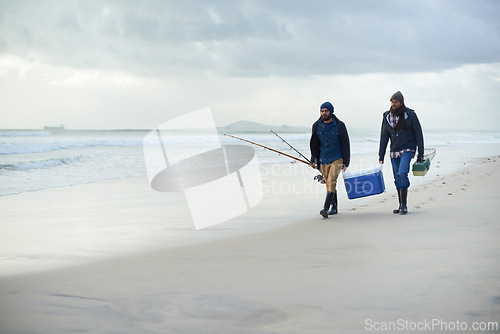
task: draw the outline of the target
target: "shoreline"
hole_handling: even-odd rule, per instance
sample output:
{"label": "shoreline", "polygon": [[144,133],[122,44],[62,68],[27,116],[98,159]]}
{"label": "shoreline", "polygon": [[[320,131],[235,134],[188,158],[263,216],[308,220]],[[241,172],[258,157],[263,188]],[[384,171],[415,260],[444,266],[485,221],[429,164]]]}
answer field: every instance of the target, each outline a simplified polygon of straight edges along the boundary
{"label": "shoreline", "polygon": [[[459,146],[465,153],[462,158],[458,158],[454,148],[450,146],[434,146],[438,151],[438,157],[433,163],[433,165],[443,157],[443,153],[448,154],[444,159],[449,161],[441,166],[433,166],[442,169],[442,173],[449,173],[462,163],[475,158],[497,154],[500,150],[500,144],[496,143],[478,144],[467,143]],[[100,179],[86,180],[84,181],[80,180],[73,184],[68,179],[61,184],[49,186],[44,186],[34,189],[15,190],[14,192],[4,193],[0,193],[0,199],[7,197],[36,192],[43,191],[50,189],[76,187],[95,183],[119,181],[140,178],[146,175],[145,169],[142,174],[137,174],[133,176],[123,177],[111,177]],[[349,170],[367,168],[379,163],[376,152],[378,147],[373,146],[373,150],[374,154],[360,153],[355,153],[352,157],[351,166]],[[289,158],[284,158],[279,162],[262,162],[268,160],[270,154],[277,157],[277,154],[264,150],[256,149],[260,164],[264,169],[268,169],[275,165],[284,166],[288,165]],[[7,182],[11,182],[15,183],[17,179],[11,180],[7,179]],[[389,176],[391,174],[390,167],[386,170]],[[143,166],[145,162],[140,162],[139,165]],[[255,148],[252,144],[249,146]],[[386,156],[386,160],[390,159]],[[452,152],[450,156],[449,152]]]}

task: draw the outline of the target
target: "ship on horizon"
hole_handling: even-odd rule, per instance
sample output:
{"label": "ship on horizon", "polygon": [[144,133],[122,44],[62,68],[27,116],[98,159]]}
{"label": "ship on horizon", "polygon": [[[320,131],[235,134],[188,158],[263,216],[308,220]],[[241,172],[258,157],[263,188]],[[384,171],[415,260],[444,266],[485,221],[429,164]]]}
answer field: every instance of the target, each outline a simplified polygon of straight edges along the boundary
{"label": "ship on horizon", "polygon": [[64,130],[65,128],[63,124],[59,125],[61,126],[44,126],[44,130],[49,130],[47,131],[54,130]]}

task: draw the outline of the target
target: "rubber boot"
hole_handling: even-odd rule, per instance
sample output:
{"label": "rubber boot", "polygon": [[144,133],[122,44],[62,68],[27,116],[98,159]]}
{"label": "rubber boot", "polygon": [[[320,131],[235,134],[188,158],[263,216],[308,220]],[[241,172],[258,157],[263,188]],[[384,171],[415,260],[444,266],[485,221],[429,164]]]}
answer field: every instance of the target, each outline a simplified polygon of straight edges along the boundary
{"label": "rubber boot", "polygon": [[402,215],[406,215],[408,211],[407,206],[407,198],[408,188],[402,188],[400,189],[401,195],[401,205],[400,214]]}
{"label": "rubber boot", "polygon": [[395,214],[399,214],[401,211],[401,193],[400,189],[397,189],[398,197],[399,206],[398,209],[393,210],[394,215]]}
{"label": "rubber boot", "polygon": [[334,194],[333,192],[328,191],[326,195],[324,206],[324,207],[320,212],[321,216],[323,216],[323,218],[327,218],[328,216],[328,210],[332,201]]}
{"label": "rubber boot", "polygon": [[328,211],[328,215],[333,215],[338,213],[337,204],[337,193],[335,190],[331,203],[331,208],[329,212]]}

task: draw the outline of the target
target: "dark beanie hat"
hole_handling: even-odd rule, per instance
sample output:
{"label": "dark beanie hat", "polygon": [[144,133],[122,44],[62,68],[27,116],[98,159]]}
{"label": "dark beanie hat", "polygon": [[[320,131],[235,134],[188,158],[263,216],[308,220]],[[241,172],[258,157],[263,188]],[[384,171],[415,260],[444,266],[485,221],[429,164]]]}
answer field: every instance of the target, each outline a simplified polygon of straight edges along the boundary
{"label": "dark beanie hat", "polygon": [[396,91],[398,92],[394,93],[390,99],[391,100],[395,100],[400,101],[403,105],[404,103],[404,99],[403,95],[400,91]]}
{"label": "dark beanie hat", "polygon": [[334,113],[334,109],[333,105],[329,102],[324,102],[320,107],[320,112],[321,110],[321,109],[325,108],[329,110],[332,115]]}

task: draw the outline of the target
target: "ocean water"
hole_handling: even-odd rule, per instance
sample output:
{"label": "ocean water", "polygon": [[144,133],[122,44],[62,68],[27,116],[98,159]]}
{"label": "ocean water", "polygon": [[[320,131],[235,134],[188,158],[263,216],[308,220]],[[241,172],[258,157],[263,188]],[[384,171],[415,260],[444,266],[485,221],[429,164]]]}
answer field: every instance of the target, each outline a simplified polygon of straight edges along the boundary
{"label": "ocean water", "polygon": [[[32,130],[0,130],[0,197],[49,188],[71,186],[104,180],[143,176],[147,175],[143,151],[143,139],[150,130],[61,130],[56,131]],[[493,154],[500,154],[494,151],[496,147],[500,147],[500,131],[482,132],[464,132],[442,131],[442,132],[425,132],[426,147],[452,147],[459,150],[465,146],[494,147]],[[373,155],[373,162],[377,161],[379,134],[378,129],[372,131],[350,130],[351,155]],[[230,134],[258,143],[297,157],[302,158],[284,142],[269,131],[237,131]],[[309,130],[277,133],[309,159]],[[202,133],[194,135],[179,130],[177,143],[172,143],[180,150],[188,150],[194,147],[213,144]],[[291,159],[253,145],[256,151],[260,164],[283,163]],[[219,130],[219,139],[222,144],[234,144],[251,145],[223,135],[225,131]]]}

